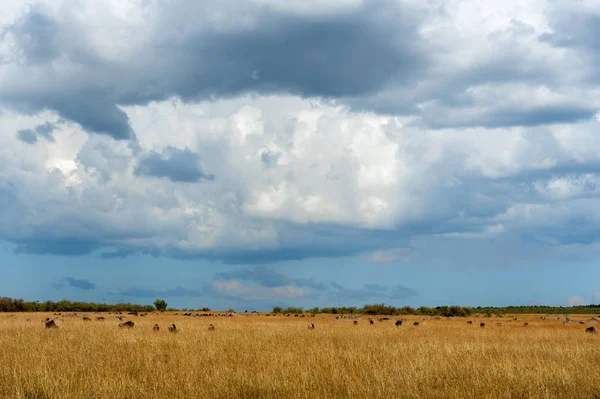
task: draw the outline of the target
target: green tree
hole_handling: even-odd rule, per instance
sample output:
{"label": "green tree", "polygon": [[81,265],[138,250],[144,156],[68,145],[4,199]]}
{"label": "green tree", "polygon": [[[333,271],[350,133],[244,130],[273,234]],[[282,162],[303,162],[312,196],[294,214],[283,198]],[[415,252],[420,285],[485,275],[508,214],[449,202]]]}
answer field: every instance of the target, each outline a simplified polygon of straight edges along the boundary
{"label": "green tree", "polygon": [[167,302],[162,299],[158,299],[154,301],[154,305],[158,311],[165,311],[167,308]]}

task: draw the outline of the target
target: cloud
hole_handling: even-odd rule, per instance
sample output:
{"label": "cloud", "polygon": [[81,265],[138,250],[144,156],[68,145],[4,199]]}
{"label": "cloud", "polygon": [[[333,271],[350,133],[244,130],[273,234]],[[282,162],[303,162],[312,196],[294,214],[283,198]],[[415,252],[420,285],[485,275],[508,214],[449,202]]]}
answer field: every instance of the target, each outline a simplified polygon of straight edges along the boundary
{"label": "cloud", "polygon": [[31,129],[22,129],[17,132],[18,139],[26,143],[31,144],[35,143],[37,140],[37,136],[35,132]]}
{"label": "cloud", "polygon": [[[104,14],[88,14],[87,5],[70,5],[67,13],[60,3],[33,6],[15,22],[5,28],[4,35],[13,39],[15,51],[9,56],[22,62],[19,68],[8,67],[1,101],[23,111],[33,112],[46,108],[52,109],[91,132],[107,134],[117,139],[134,138],[127,116],[117,105],[146,104],[151,101],[163,100],[173,95],[189,100],[229,96],[250,91],[269,93],[284,91],[310,96],[349,96],[373,92],[392,79],[407,79],[417,73],[425,62],[425,53],[417,44],[418,18],[410,6],[387,1],[372,5],[358,3],[335,12],[324,13],[317,17],[275,7],[229,1],[213,4],[183,1],[169,6],[160,2],[147,5],[131,3],[129,11],[132,18],[149,18],[153,23],[132,23],[117,17],[119,10],[106,3]],[[96,42],[87,34],[93,26],[103,38]],[[79,17],[83,14],[97,15],[84,23]],[[221,21],[210,16],[217,14],[232,16]],[[63,64],[65,68],[52,68],[55,61]],[[246,21],[240,25],[235,18],[242,15]],[[53,75],[52,83],[41,77]],[[82,39],[76,43],[69,39],[75,36]]]}
{"label": "cloud", "polygon": [[110,293],[110,295],[129,297],[152,298],[159,298],[163,297],[167,298],[172,297],[201,297],[205,295],[204,290],[188,289],[178,286],[177,287],[164,290],[132,287],[115,293]]}
{"label": "cloud", "polygon": [[327,289],[327,285],[324,283],[312,278],[291,278],[282,274],[274,269],[269,267],[260,266],[252,269],[241,269],[234,271],[216,273],[213,278],[216,280],[229,281],[235,280],[246,281],[252,281],[269,288],[280,287],[291,285],[313,289],[321,291]]}
{"label": "cloud", "polygon": [[267,287],[251,287],[245,286],[236,281],[215,281],[211,285],[218,295],[249,301],[270,301],[296,299],[305,297],[305,290],[291,286]]}
{"label": "cloud", "polygon": [[569,306],[580,306],[587,305],[587,302],[583,299],[581,297],[573,296],[568,299],[568,302]]}
{"label": "cloud", "polygon": [[394,286],[391,291],[390,296],[391,299],[400,300],[406,299],[412,297],[419,295],[416,291],[411,288],[398,284],[398,285]]}
{"label": "cloud", "polygon": [[365,289],[378,292],[384,292],[388,290],[388,288],[384,286],[377,284],[365,284],[364,287]]}
{"label": "cloud", "polygon": [[61,289],[67,286],[74,288],[85,290],[94,290],[97,288],[95,284],[86,279],[77,279],[70,277],[66,277],[63,279],[50,284],[53,288],[57,289]]}
{"label": "cloud", "polygon": [[[90,4],[55,1],[24,8],[4,22],[0,43],[0,238],[14,243],[17,253],[99,256],[105,258],[142,254],[192,260],[204,259],[231,264],[261,265],[283,261],[365,255],[365,262],[446,263],[458,267],[508,267],[545,260],[597,259],[600,255],[598,215],[600,149],[595,44],[588,31],[568,22],[570,2],[537,0],[530,2],[491,2],[475,8],[457,0],[443,4],[396,1],[297,5],[274,1],[201,3],[183,0],[167,7],[164,2],[104,2],[103,13],[94,13]],[[573,5],[573,15],[590,29],[596,26],[597,6],[584,2]],[[327,292],[320,283],[274,276],[284,286]],[[252,280],[222,280],[268,284],[268,271]],[[367,296],[364,286],[353,294]],[[210,179],[210,184],[188,184]]]}
{"label": "cloud", "polygon": [[20,129],[17,133],[18,139],[25,143],[32,144],[36,142],[40,136],[53,143],[54,139],[52,134],[55,128],[55,125],[49,122],[43,123],[45,124],[38,125],[33,129]]}
{"label": "cloud", "polygon": [[148,176],[162,178],[167,178],[174,182],[183,182],[190,183],[197,182],[202,179],[210,180],[214,180],[214,175],[205,174],[201,169],[199,164],[200,160],[199,156],[188,148],[182,150],[168,146],[162,153],[151,152],[143,157],[133,173],[138,176]]}

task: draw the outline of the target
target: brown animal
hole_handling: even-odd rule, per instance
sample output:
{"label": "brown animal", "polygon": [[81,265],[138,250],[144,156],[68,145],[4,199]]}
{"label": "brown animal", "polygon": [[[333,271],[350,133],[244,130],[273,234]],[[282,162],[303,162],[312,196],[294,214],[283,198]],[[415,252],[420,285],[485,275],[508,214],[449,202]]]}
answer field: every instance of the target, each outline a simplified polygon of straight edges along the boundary
{"label": "brown animal", "polygon": [[155,332],[159,332],[160,328],[158,324],[155,324],[153,327],[153,331]]}
{"label": "brown animal", "polygon": [[171,333],[177,333],[178,331],[178,330],[175,324],[171,324],[168,328],[168,331]]}
{"label": "brown animal", "polygon": [[356,325],[358,325],[358,321],[356,320],[354,320],[353,324]]}
{"label": "brown animal", "polygon": [[105,318],[101,316],[99,317],[97,317],[96,320],[101,321],[105,320]]}
{"label": "brown animal", "polygon": [[419,322],[417,321],[416,320],[413,324],[413,326],[419,326]]}
{"label": "brown animal", "polygon": [[215,327],[211,324],[209,324],[208,329],[210,331],[214,331],[215,329]]}
{"label": "brown animal", "polygon": [[56,320],[50,319],[49,319],[44,323],[46,328],[58,328],[58,326],[55,321]]}
{"label": "brown animal", "polygon": [[587,330],[584,330],[588,333],[593,333],[593,334],[597,333],[597,331],[595,327],[592,326],[585,329]]}
{"label": "brown animal", "polygon": [[315,329],[314,323],[312,323],[308,325],[308,329],[313,330]]}
{"label": "brown animal", "polygon": [[90,320],[92,319],[87,316],[83,316],[83,321],[92,321]]}
{"label": "brown animal", "polygon": [[466,322],[468,323],[466,324],[472,324],[474,323],[470,320]]}
{"label": "brown animal", "polygon": [[480,325],[480,327],[483,327],[481,328],[485,327],[485,323],[481,322]]}
{"label": "brown animal", "polygon": [[402,325],[403,321],[404,320],[399,319],[401,320],[397,320],[395,323],[395,327],[396,325],[397,327]]}
{"label": "brown animal", "polygon": [[524,322],[526,323],[522,324],[526,327],[528,326],[528,322]]}
{"label": "brown animal", "polygon": [[119,323],[119,328],[133,328],[135,325],[135,323],[131,321],[126,321],[128,322]]}
{"label": "brown animal", "polygon": [[369,322],[372,326],[374,323],[374,321],[373,320],[369,320]]}

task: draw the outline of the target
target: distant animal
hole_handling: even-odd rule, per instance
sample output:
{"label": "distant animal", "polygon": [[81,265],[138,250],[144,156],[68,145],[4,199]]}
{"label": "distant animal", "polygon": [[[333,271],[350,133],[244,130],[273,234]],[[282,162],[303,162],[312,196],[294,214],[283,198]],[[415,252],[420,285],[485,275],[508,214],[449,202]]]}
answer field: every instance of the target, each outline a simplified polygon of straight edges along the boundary
{"label": "distant animal", "polygon": [[210,331],[214,331],[215,329],[214,325],[210,324],[209,323],[208,330]]}
{"label": "distant animal", "polygon": [[485,323],[481,322],[480,325],[480,327],[483,327],[481,328],[485,327]]}
{"label": "distant animal", "polygon": [[583,321],[579,321],[579,324],[585,324],[585,322]]}
{"label": "distant animal", "polygon": [[473,324],[473,321],[469,320],[468,322],[467,320],[467,324]]}
{"label": "distant animal", "polygon": [[584,330],[588,333],[593,333],[593,334],[597,333],[597,331],[595,327],[592,326],[585,329],[587,330]]}
{"label": "distant animal", "polygon": [[175,324],[171,324],[168,328],[168,331],[172,333],[177,333],[178,331],[178,330]]}
{"label": "distant animal", "polygon": [[155,332],[159,332],[160,330],[160,328],[158,324],[155,324],[153,327],[153,331]]}
{"label": "distant animal", "polygon": [[353,324],[356,325],[358,325],[358,321],[356,320],[354,320]]}
{"label": "distant animal", "polygon": [[119,323],[119,328],[133,328],[135,325],[135,323],[131,321],[126,321],[128,322]]}
{"label": "distant animal", "polygon": [[308,325],[308,329],[312,330],[316,328],[315,327],[314,323],[312,323]]}
{"label": "distant animal", "polygon": [[416,320],[413,324],[413,326],[419,326],[419,322],[417,321]]}
{"label": "distant animal", "polygon": [[55,321],[56,320],[50,319],[49,319],[44,323],[46,328],[58,328],[58,326]]}
{"label": "distant animal", "polygon": [[96,318],[99,322],[100,321],[105,320],[105,318],[101,316]]}
{"label": "distant animal", "polygon": [[395,323],[395,326],[401,326],[403,322],[403,320],[399,319],[401,320],[397,320]]}
{"label": "distant animal", "polygon": [[527,325],[528,327],[528,322],[525,322],[523,325],[526,327]]}
{"label": "distant animal", "polygon": [[92,319],[87,316],[83,316],[83,321],[92,321],[90,320]]}
{"label": "distant animal", "polygon": [[374,323],[374,321],[373,320],[369,320],[369,322],[372,326]]}

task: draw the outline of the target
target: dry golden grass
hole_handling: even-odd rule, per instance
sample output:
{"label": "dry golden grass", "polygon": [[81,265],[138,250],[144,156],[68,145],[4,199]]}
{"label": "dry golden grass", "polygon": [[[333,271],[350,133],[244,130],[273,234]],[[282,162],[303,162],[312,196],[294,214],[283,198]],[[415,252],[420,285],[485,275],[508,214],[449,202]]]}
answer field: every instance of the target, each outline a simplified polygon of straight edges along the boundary
{"label": "dry golden grass", "polygon": [[[233,398],[237,397],[314,398],[362,397],[409,398],[498,398],[535,397],[600,398],[600,334],[586,334],[584,324],[563,325],[561,321],[540,321],[538,316],[519,316],[519,321],[509,322],[508,316],[502,319],[502,326],[497,326],[498,319],[473,319],[473,325],[466,324],[466,320],[436,320],[408,317],[402,327],[395,327],[393,320],[370,324],[362,319],[356,327],[350,319],[334,320],[330,317],[298,318],[254,316],[216,317],[186,317],[161,314],[130,318],[137,324],[131,331],[117,328],[118,321],[105,314],[106,320],[85,322],[80,318],[64,318],[58,330],[45,329],[41,320],[49,314],[0,314],[0,398]],[[170,334],[166,329],[174,321],[180,329],[179,334]],[[156,322],[162,330],[156,334],[151,329]],[[315,322],[315,331],[307,328],[309,322]],[[215,325],[216,331],[207,331],[210,323]],[[411,325],[414,320],[420,321],[418,328]],[[487,324],[485,328],[478,327],[481,320]]]}

